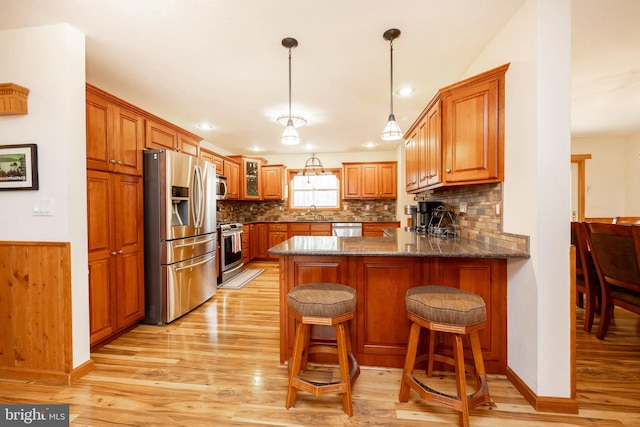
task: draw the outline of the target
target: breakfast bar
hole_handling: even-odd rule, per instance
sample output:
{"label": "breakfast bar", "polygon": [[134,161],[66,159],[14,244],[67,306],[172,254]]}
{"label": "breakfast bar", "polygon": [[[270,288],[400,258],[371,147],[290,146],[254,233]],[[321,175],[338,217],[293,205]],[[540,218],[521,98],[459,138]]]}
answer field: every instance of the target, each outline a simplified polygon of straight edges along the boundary
{"label": "breakfast bar", "polygon": [[[487,373],[505,374],[507,359],[506,327],[507,323],[507,258],[529,258],[528,252],[457,237],[440,237],[399,229],[386,229],[384,237],[295,236],[269,249],[270,254],[279,256],[280,276],[280,360],[283,364],[291,355],[296,324],[287,309],[287,293],[296,286],[312,282],[328,282],[345,284],[357,290],[356,317],[352,320],[351,333],[353,353],[362,366],[403,367],[410,325],[406,315],[405,295],[408,288],[430,284],[456,287],[480,295],[486,303],[488,326],[479,332]],[[312,333],[312,339],[332,339],[332,330],[319,326]],[[443,337],[438,337],[436,346],[446,354],[450,343]]]}

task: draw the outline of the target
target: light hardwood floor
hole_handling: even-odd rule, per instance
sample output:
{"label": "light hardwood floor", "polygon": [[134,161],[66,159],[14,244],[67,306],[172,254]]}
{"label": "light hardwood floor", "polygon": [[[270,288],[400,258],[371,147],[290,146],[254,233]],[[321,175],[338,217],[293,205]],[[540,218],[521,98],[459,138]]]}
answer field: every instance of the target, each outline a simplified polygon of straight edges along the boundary
{"label": "light hardwood floor", "polygon": [[[242,290],[219,290],[213,298],[191,313],[164,327],[142,325],[91,355],[95,363],[95,369],[71,386],[49,386],[0,379],[0,403],[69,403],[73,426],[343,426],[456,426],[457,416],[449,410],[420,401],[414,392],[408,403],[398,403],[400,369],[364,368],[354,387],[354,416],[350,418],[342,412],[340,396],[312,397],[300,391],[295,408],[285,409],[287,370],[279,361],[278,290],[278,265],[271,263],[251,263],[251,268],[266,268],[265,272]],[[489,385],[494,405],[471,410],[471,426],[640,426],[640,317],[619,309],[605,341],[597,340],[594,333],[588,334],[581,330],[583,311],[578,308],[577,353],[577,392],[580,408],[579,415],[536,413],[504,376],[489,375]],[[449,375],[435,379],[445,385],[453,384]]]}

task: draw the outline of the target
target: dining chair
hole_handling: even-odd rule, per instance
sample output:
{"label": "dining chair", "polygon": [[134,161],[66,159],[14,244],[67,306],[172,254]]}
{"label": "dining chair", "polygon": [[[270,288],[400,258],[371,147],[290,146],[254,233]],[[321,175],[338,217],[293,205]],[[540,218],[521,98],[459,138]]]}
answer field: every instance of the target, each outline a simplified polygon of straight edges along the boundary
{"label": "dining chair", "polygon": [[640,217],[625,217],[617,216],[619,217],[614,217],[613,223],[615,224],[636,225],[640,225]]}
{"label": "dining chair", "polygon": [[596,313],[600,313],[601,289],[596,270],[593,261],[592,256],[587,244],[585,224],[580,222],[571,222],[571,242],[576,248],[576,263],[575,267],[576,277],[576,294],[577,305],[584,308],[585,312],[583,329],[587,332],[591,332],[594,319]]}
{"label": "dining chair", "polygon": [[640,227],[612,224],[588,223],[585,225],[587,232],[587,241],[591,251],[593,260],[602,289],[601,314],[597,335],[598,339],[605,339],[613,313],[614,307],[617,306],[640,315]]}

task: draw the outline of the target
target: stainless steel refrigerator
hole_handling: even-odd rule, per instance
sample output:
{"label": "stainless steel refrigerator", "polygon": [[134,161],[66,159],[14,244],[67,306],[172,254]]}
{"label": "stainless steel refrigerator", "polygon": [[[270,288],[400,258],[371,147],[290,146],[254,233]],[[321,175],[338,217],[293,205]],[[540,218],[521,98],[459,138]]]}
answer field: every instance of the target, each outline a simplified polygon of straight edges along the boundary
{"label": "stainless steel refrigerator", "polygon": [[163,150],[144,150],[145,267],[145,314],[144,323],[162,325],[170,322],[190,311],[212,297],[217,290],[216,231],[216,211],[215,166],[208,162],[185,154]]}

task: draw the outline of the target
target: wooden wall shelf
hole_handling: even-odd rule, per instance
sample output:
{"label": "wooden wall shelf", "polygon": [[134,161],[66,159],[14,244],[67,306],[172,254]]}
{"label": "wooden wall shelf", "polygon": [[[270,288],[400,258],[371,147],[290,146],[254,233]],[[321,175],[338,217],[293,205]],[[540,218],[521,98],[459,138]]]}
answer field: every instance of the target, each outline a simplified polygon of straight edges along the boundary
{"label": "wooden wall shelf", "polygon": [[28,114],[27,99],[30,90],[26,88],[13,83],[2,83],[0,86],[0,115],[21,115]]}

